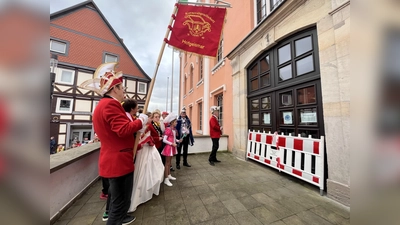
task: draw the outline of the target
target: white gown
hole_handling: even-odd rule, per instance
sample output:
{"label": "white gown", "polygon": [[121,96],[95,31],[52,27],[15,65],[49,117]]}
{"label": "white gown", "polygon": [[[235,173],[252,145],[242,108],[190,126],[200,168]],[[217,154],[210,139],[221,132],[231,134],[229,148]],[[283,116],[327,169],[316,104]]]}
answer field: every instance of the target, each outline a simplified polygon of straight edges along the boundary
{"label": "white gown", "polygon": [[164,173],[164,167],[159,153],[155,146],[151,146],[146,143],[143,148],[138,151],[136,155],[135,168],[134,175],[133,188],[131,200],[131,204],[128,212],[134,212],[138,205],[146,202],[152,198],[153,194],[159,195],[160,185],[163,181]]}

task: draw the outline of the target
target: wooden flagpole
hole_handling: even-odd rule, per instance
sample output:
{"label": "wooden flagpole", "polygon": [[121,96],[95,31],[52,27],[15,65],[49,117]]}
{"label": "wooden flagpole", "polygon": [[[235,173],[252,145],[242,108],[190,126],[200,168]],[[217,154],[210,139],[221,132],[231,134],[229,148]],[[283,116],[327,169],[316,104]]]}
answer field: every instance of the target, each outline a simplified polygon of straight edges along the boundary
{"label": "wooden flagpole", "polygon": [[[173,12],[165,35],[158,58],[155,69],[152,81],[151,80],[150,85],[148,93],[146,98],[145,105],[143,111],[143,113],[146,113],[147,111],[150,100],[152,93],[155,81],[156,81],[156,77],[158,70],[166,44],[165,39],[167,39],[170,32],[170,26],[171,26],[174,19],[173,15],[175,15],[178,9],[177,4],[175,4]],[[141,134],[142,133],[138,132],[137,133],[135,140],[133,151],[133,158],[134,160],[137,151],[138,143],[140,139]]]}

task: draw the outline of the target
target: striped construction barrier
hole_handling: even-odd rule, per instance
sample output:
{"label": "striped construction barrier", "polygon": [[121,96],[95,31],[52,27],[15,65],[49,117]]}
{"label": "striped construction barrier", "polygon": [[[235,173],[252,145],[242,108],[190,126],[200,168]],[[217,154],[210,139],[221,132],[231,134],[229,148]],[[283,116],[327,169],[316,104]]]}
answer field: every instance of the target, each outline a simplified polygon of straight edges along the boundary
{"label": "striped construction barrier", "polygon": [[324,159],[325,155],[324,146],[324,138],[322,135],[320,139],[314,139],[310,136],[307,138],[301,137],[287,136],[283,134],[279,135],[275,132],[274,134],[268,133],[263,133],[249,130],[246,157],[263,164],[303,180],[320,188],[321,195],[323,194],[324,186]]}

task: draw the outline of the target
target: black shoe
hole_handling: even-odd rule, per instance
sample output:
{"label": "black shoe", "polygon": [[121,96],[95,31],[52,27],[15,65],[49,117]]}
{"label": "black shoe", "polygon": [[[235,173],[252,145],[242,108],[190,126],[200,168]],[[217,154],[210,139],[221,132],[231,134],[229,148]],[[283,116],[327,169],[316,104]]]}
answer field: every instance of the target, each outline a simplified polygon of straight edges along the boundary
{"label": "black shoe", "polygon": [[182,164],[184,165],[182,166],[191,167],[191,165],[186,162]]}
{"label": "black shoe", "polygon": [[123,219],[122,224],[123,225],[127,225],[135,221],[136,219],[136,217],[134,216],[128,216],[128,215]]}
{"label": "black shoe", "polygon": [[175,171],[175,170],[171,165],[170,170],[171,171]]}
{"label": "black shoe", "polygon": [[216,166],[215,165],[213,161],[209,160],[209,164],[212,166]]}
{"label": "black shoe", "polygon": [[219,163],[220,162],[222,161],[220,161],[216,159],[212,161]]}
{"label": "black shoe", "polygon": [[179,171],[180,168],[180,165],[178,165],[180,164],[176,165],[176,167]]}

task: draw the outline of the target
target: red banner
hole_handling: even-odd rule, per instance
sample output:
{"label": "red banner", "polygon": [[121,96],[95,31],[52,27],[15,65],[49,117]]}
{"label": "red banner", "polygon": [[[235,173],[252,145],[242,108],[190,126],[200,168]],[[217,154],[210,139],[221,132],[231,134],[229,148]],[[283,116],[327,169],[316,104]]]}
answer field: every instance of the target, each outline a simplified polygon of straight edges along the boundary
{"label": "red banner", "polygon": [[174,24],[171,31],[170,39],[168,44],[181,50],[201,55],[216,57],[218,50],[220,40],[226,12],[226,8],[219,8],[199,6],[179,5]]}

